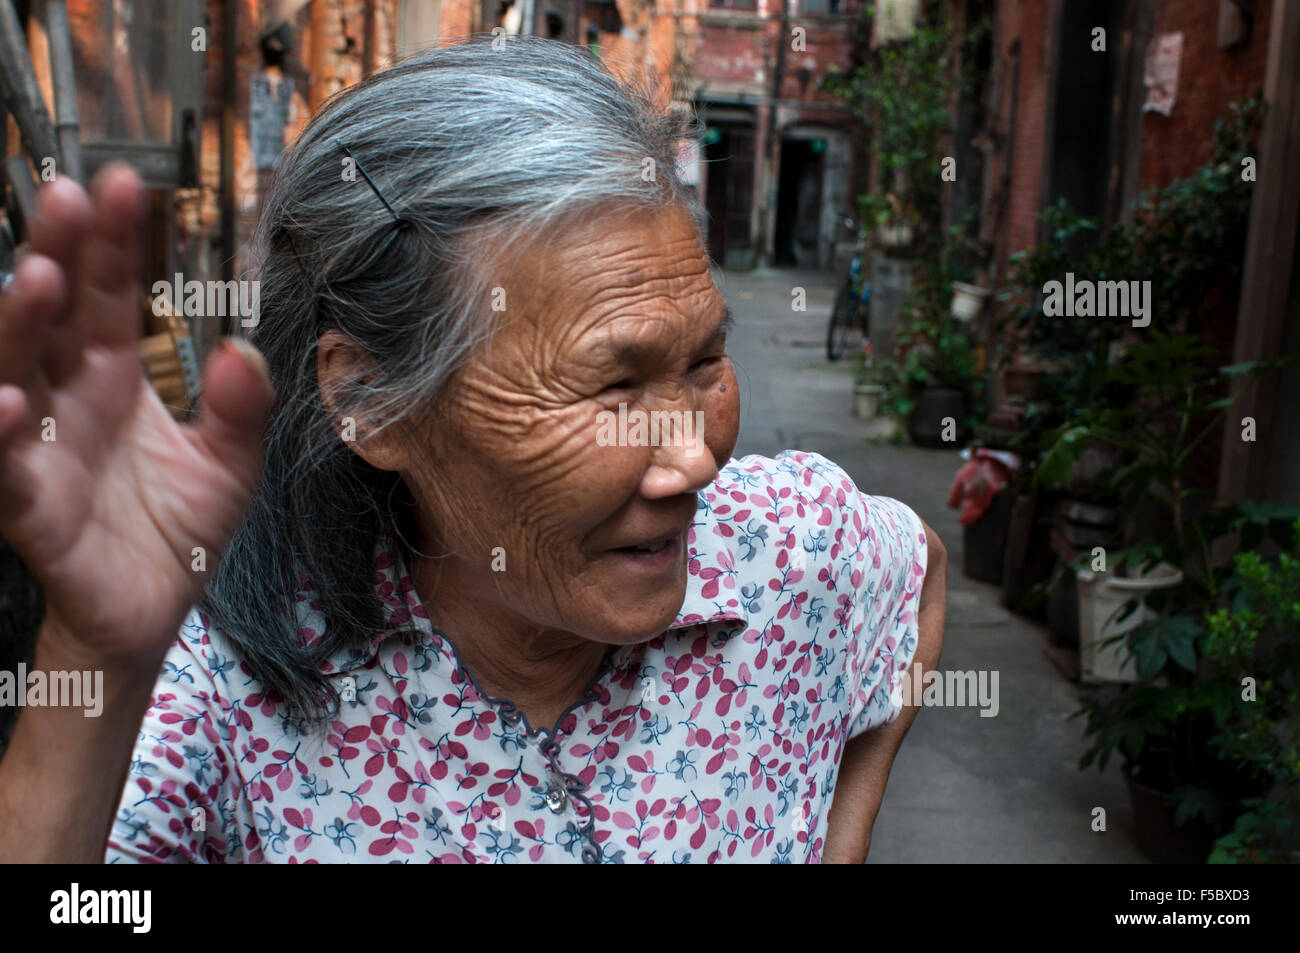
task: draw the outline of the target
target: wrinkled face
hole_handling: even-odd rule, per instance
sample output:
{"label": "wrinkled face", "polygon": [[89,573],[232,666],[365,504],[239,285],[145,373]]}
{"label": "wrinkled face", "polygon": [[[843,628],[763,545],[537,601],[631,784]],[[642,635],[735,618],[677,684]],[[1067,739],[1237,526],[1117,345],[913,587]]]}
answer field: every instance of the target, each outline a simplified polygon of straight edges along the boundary
{"label": "wrinkled face", "polygon": [[712,278],[689,211],[675,206],[668,211],[589,215],[544,247],[531,248],[492,282],[505,293],[498,331],[447,390],[444,412],[428,428],[429,459],[399,467],[418,500],[424,553],[450,553],[427,568],[434,592],[453,591],[529,630],[554,629],[601,643],[622,644],[650,639],[667,627],[681,607],[685,592],[687,529],[696,511],[697,491],[709,485],[736,445],[739,408],[737,383],[724,347],[729,315]]}

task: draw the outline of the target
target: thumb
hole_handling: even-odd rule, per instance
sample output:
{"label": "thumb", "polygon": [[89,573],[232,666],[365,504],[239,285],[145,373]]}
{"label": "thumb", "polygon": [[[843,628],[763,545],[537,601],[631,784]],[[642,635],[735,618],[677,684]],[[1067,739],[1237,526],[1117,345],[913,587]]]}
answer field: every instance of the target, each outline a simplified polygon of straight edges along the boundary
{"label": "thumb", "polygon": [[251,487],[262,463],[262,435],[275,397],[265,360],[255,347],[242,338],[224,338],[220,346],[208,360],[204,375],[203,396],[197,425],[200,437],[213,455]]}

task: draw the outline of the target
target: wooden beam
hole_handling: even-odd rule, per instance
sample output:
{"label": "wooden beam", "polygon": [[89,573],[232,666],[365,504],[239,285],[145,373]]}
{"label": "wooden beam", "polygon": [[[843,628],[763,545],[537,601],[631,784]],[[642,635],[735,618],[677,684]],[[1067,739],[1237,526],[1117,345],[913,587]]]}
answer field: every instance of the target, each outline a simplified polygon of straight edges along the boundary
{"label": "wooden beam", "polygon": [[52,123],[38,84],[33,63],[26,45],[25,35],[12,3],[7,0],[0,0],[0,96],[5,108],[14,117],[27,152],[37,164],[46,157],[60,158]]}
{"label": "wooden beam", "polygon": [[[1300,47],[1300,3],[1275,2],[1272,6],[1265,90],[1265,113],[1259,139],[1257,170],[1245,255],[1234,352],[1235,362],[1276,358],[1282,354],[1290,284],[1296,261],[1297,224],[1300,216],[1300,118],[1300,58],[1294,54]],[[1290,435],[1277,433],[1277,422],[1294,426],[1294,418],[1284,422],[1277,406],[1278,374],[1271,372],[1243,385],[1242,394],[1225,423],[1219,480],[1221,494],[1235,500],[1267,498],[1273,479],[1270,448],[1280,444]],[[1243,417],[1255,418],[1257,438],[1253,443],[1241,439]]]}
{"label": "wooden beam", "polygon": [[10,187],[19,210],[24,220],[24,230],[28,227],[33,214],[36,197],[36,186],[27,159],[20,155],[4,157],[2,165],[4,176]]}

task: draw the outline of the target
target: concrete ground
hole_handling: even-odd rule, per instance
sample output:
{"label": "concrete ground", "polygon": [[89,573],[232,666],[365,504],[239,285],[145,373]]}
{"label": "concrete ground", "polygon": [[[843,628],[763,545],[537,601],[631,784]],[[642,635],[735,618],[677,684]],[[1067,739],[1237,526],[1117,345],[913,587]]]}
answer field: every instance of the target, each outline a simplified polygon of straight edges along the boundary
{"label": "concrete ground", "polygon": [[[996,717],[980,717],[979,708],[922,708],[899,753],[874,830],[869,862],[1140,863],[1126,790],[1114,762],[1105,773],[1078,769],[1084,719],[1067,720],[1080,705],[1079,691],[1057,672],[1042,653],[1049,637],[1041,627],[1002,608],[997,587],[969,580],[962,573],[962,536],[955,511],[944,506],[951,481],[961,462],[957,450],[928,450],[869,441],[881,429],[851,416],[853,355],[831,365],[824,353],[825,330],[836,286],[832,275],[789,271],[743,272],[717,271],[714,277],[737,318],[729,347],[742,391],[741,435],[734,455],[774,454],[788,448],[816,451],[842,465],[864,492],[898,498],[913,508],[942,538],[949,552],[948,620],[941,670],[998,670],[1000,708]],[[1094,807],[1106,808],[1106,832],[1092,831]],[[792,310],[793,291],[805,288],[806,311]]]}

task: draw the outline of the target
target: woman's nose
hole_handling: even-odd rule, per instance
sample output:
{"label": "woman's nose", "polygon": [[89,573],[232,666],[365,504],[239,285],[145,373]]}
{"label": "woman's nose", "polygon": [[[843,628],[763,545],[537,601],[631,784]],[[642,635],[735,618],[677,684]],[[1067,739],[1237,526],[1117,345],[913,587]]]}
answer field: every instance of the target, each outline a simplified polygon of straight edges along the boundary
{"label": "woman's nose", "polygon": [[705,440],[703,410],[681,410],[681,427],[674,428],[673,439],[660,441],[658,446],[653,447],[650,465],[643,476],[640,488],[641,495],[647,499],[657,499],[697,492],[711,484],[718,474],[718,467],[711,450]]}

